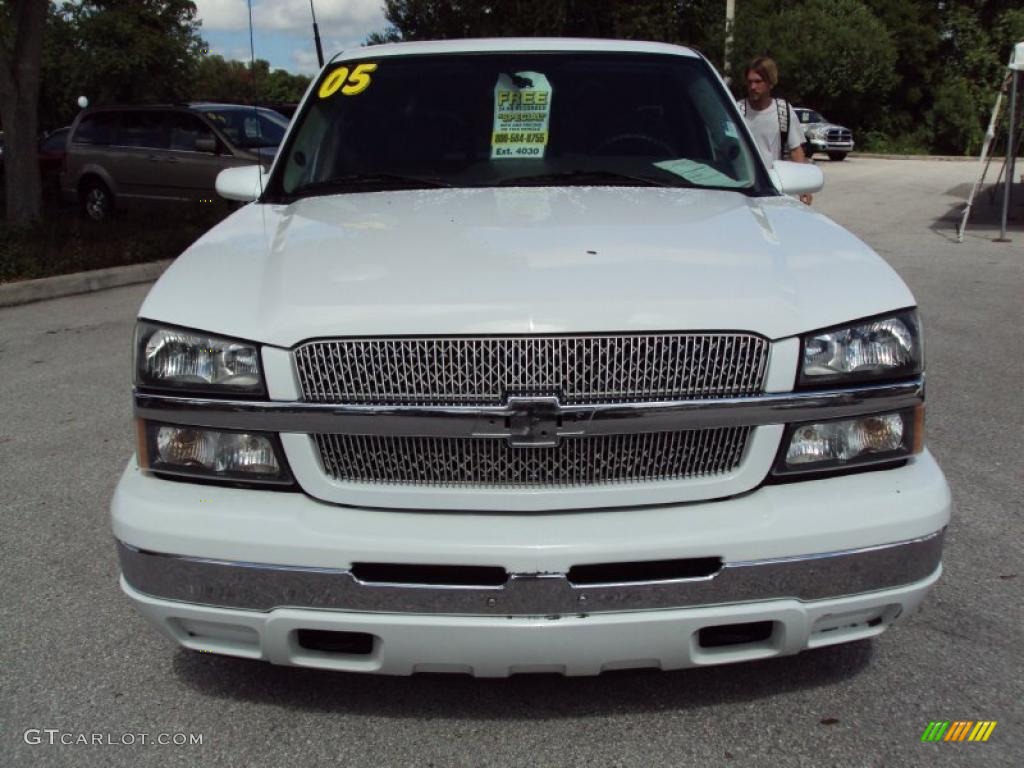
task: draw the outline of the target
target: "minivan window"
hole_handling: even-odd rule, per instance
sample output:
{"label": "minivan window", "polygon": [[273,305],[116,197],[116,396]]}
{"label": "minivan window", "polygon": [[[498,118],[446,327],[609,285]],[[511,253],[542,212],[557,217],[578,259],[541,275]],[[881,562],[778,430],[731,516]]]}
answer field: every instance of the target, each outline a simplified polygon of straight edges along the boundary
{"label": "minivan window", "polygon": [[170,135],[170,146],[171,150],[195,151],[195,143],[197,139],[215,139],[214,135],[211,129],[196,116],[179,112],[171,115],[169,119]]}
{"label": "minivan window", "polygon": [[288,124],[285,119],[267,110],[261,109],[257,110],[237,108],[230,109],[206,109],[202,113],[226,135],[230,142],[237,147],[251,149],[278,146],[281,142]]}
{"label": "minivan window", "polygon": [[67,139],[68,129],[58,129],[45,139],[40,147],[40,151],[47,152],[51,152],[63,150]]}
{"label": "minivan window", "polygon": [[118,133],[118,145],[129,147],[160,149],[167,147],[167,142],[163,130],[163,121],[164,113],[157,111],[132,111],[122,113],[120,129]]}
{"label": "minivan window", "polygon": [[327,68],[296,121],[285,157],[271,182],[270,195],[327,194],[374,189],[440,186],[627,185],[712,188],[766,194],[769,187],[745,135],[737,126],[734,102],[702,59],[671,55],[620,53],[498,53],[412,55],[339,62]]}
{"label": "minivan window", "polygon": [[83,116],[75,130],[72,141],[77,144],[106,145],[114,143],[118,124],[118,113],[110,112],[99,112]]}

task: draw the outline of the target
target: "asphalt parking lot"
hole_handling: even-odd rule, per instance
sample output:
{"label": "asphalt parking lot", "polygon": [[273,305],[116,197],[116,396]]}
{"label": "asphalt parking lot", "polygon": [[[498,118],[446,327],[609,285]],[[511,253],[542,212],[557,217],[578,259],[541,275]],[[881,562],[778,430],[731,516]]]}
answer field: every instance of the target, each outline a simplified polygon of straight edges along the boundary
{"label": "asphalt parking lot", "polygon": [[[667,765],[1024,766],[1024,519],[1021,501],[1024,412],[1021,328],[1024,317],[1024,206],[1016,205],[1012,244],[992,243],[998,231],[991,210],[981,210],[962,245],[955,242],[955,215],[977,170],[973,163],[850,158],[842,163],[820,162],[827,184],[814,206],[860,236],[894,266],[914,291],[924,318],[928,365],[928,443],[948,476],[956,505],[944,556],[945,574],[918,614],[875,640],[751,664],[673,672],[620,672],[593,678],[522,676],[498,681],[434,675],[390,678],[283,668],[179,650],[152,631],[131,609],[117,587],[117,567],[106,507],[133,443],[130,415],[130,343],[134,315],[148,288],[140,285],[0,310],[0,505],[4,547],[0,567],[0,632],[3,642],[0,762],[9,765],[240,765],[579,766]],[[930,720],[994,720],[998,723],[988,743],[921,744],[921,733]],[[122,742],[131,734],[134,744],[48,744],[46,729]],[[160,734],[202,734],[202,745],[154,745]]]}

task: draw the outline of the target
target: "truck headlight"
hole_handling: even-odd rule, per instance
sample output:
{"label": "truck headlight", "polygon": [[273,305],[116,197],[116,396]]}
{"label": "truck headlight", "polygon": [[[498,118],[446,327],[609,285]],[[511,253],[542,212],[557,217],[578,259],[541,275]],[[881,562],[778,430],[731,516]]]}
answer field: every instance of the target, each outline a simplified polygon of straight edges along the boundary
{"label": "truck headlight", "polygon": [[916,310],[906,310],[844,327],[808,334],[802,338],[801,368],[798,381],[802,388],[878,379],[893,379],[920,374],[923,369],[923,348],[918,317]]}
{"label": "truck headlight", "polygon": [[924,409],[922,405],[901,411],[814,423],[793,424],[787,429],[773,474],[784,475],[840,469],[896,461],[923,450],[923,423]]}
{"label": "truck headlight", "polygon": [[200,479],[237,481],[252,483],[290,485],[293,481],[286,464],[276,434],[229,431],[139,421],[140,442],[138,456],[141,467],[160,473]]}
{"label": "truck headlight", "polygon": [[178,328],[157,325],[146,321],[141,321],[136,325],[135,348],[135,382],[137,386],[154,389],[184,390],[200,393],[216,393],[242,395],[260,395],[265,394],[258,347],[251,343]]}

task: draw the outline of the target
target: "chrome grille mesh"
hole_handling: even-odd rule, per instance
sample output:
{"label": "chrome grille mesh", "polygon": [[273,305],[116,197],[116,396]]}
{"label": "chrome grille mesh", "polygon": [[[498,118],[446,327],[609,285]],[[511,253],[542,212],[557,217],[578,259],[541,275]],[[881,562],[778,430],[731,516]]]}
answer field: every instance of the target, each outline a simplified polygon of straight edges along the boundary
{"label": "chrome grille mesh", "polygon": [[407,437],[325,434],[312,435],[326,473],[335,480],[406,485],[502,487],[574,487],[607,483],[642,482],[712,476],[726,473],[739,466],[751,427],[736,427],[687,431],[596,436],[564,439],[555,447],[513,447],[504,439]]}
{"label": "chrome grille mesh", "polygon": [[672,333],[664,334],[626,335],[343,339],[308,342],[295,349],[295,361],[304,400],[313,402],[388,405],[501,405],[509,395],[556,394],[563,404],[610,403],[751,395],[762,391],[769,347],[767,340],[751,334],[733,333],[696,334]]}

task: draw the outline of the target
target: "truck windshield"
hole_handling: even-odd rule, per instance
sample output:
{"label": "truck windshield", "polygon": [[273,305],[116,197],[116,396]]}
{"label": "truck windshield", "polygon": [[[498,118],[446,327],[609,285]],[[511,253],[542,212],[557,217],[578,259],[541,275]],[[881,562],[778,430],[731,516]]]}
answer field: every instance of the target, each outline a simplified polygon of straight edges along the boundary
{"label": "truck windshield", "polygon": [[369,57],[330,65],[310,93],[270,186],[270,197],[294,198],[305,195],[443,186],[458,187],[600,185],[698,187],[762,194],[767,184],[743,133],[737,127],[733,102],[702,59],[671,55],[632,53],[501,53]]}

